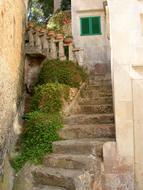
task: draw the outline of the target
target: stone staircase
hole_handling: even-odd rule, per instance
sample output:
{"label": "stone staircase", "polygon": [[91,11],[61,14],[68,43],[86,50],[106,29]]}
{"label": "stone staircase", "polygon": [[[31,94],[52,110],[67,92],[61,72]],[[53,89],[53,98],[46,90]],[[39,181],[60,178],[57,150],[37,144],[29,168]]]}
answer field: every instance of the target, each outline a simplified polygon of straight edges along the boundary
{"label": "stone staircase", "polygon": [[64,118],[64,122],[65,126],[59,133],[64,140],[53,143],[53,154],[48,155],[44,158],[43,165],[36,168],[33,172],[35,187],[31,190],[102,190],[102,180],[104,171],[102,165],[103,159],[102,152],[103,144],[108,141],[113,141],[115,137],[114,116],[113,112],[112,99],[112,92],[110,74],[99,74],[95,76],[91,76],[88,83],[85,88],[81,91],[81,95],[79,99],[79,108],[75,110],[72,114]]}

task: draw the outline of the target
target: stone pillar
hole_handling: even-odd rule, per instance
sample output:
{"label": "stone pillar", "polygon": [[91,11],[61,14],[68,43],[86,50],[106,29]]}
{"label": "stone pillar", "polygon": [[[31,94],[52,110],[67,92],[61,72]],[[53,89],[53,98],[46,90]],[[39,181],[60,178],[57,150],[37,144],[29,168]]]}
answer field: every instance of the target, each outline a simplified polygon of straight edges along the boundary
{"label": "stone pillar", "polygon": [[42,33],[41,37],[42,49],[43,52],[48,58],[49,54],[49,47],[48,38],[46,33]]}
{"label": "stone pillar", "polygon": [[46,53],[46,57],[49,58],[50,56],[50,45],[49,38],[46,34],[46,40],[47,46]]}
{"label": "stone pillar", "polygon": [[36,49],[41,50],[42,50],[42,45],[40,37],[40,33],[37,31],[36,30],[35,37],[35,43]]}
{"label": "stone pillar", "polygon": [[73,43],[69,44],[68,49],[69,47],[69,60],[71,61],[75,61],[73,51],[73,44],[71,44]]}
{"label": "stone pillar", "polygon": [[64,49],[64,45],[63,40],[60,40],[59,43],[59,59],[62,60],[66,60],[65,52]]}
{"label": "stone pillar", "polygon": [[50,59],[57,59],[57,50],[56,46],[55,39],[56,38],[52,37],[50,39]]}
{"label": "stone pillar", "polygon": [[83,66],[84,64],[84,50],[82,49],[80,49],[78,53],[79,53],[79,60],[78,61],[80,66]]}
{"label": "stone pillar", "polygon": [[34,32],[32,28],[30,28],[28,32],[29,43],[29,47],[34,47],[34,36],[33,32]]}

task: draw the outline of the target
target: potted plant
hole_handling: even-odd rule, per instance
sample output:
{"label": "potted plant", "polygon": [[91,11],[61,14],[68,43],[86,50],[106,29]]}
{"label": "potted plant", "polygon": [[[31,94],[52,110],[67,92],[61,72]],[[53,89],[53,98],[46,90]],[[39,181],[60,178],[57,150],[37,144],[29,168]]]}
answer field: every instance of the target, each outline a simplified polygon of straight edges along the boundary
{"label": "potted plant", "polygon": [[36,25],[35,28],[36,31],[39,32],[41,31],[41,27],[38,25]]}
{"label": "potted plant", "polygon": [[31,28],[32,28],[36,25],[35,24],[33,21],[29,21],[28,23],[28,27]]}
{"label": "potted plant", "polygon": [[70,36],[65,36],[64,41],[65,44],[71,44],[73,41],[73,37],[69,35]]}
{"label": "potted plant", "polygon": [[64,35],[61,33],[57,33],[56,35],[56,39],[59,40],[63,40],[64,39]]}
{"label": "potted plant", "polygon": [[45,28],[41,28],[40,32],[45,33],[47,33],[47,29]]}
{"label": "potted plant", "polygon": [[55,35],[56,37],[55,30],[51,28],[52,29],[48,29],[48,36],[51,37],[55,37]]}

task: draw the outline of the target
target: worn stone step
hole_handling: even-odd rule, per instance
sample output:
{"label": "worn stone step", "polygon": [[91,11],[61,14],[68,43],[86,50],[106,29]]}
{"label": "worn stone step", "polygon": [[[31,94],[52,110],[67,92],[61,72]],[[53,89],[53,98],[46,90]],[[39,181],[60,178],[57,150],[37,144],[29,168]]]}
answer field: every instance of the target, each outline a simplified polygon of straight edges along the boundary
{"label": "worn stone step", "polygon": [[97,156],[102,157],[102,148],[104,143],[112,140],[109,138],[102,138],[100,139],[80,139],[68,140],[58,141],[53,143],[53,151],[54,153],[65,154],[92,154]]}
{"label": "worn stone step", "polygon": [[77,170],[82,169],[87,170],[93,173],[96,173],[100,171],[101,169],[101,160],[96,157],[93,155],[82,155],[64,154],[53,154],[45,156],[44,161],[45,162],[43,162],[46,167],[58,168],[71,169],[75,169]]}
{"label": "worn stone step", "polygon": [[111,85],[112,83],[113,82],[109,79],[110,80],[101,80],[97,81],[93,79],[89,79],[88,84],[88,85],[99,86],[105,86],[103,85],[107,86],[105,85]]}
{"label": "worn stone step", "polygon": [[86,91],[87,90],[81,92],[81,97],[84,98],[89,98],[94,99],[100,97],[112,97],[112,91],[111,90],[107,91],[107,90],[99,92],[98,90],[90,90]]}
{"label": "worn stone step", "polygon": [[75,125],[82,124],[107,124],[112,123],[113,125],[114,121],[114,114],[74,114],[76,115],[72,115],[64,118],[64,124],[72,125],[77,124]]}
{"label": "worn stone step", "polygon": [[109,88],[106,89],[102,87],[96,88],[91,87],[90,89],[89,87],[87,88],[82,92],[81,90],[81,95],[87,94],[91,93],[96,95],[100,94],[98,95],[104,94],[108,94],[106,95],[111,94],[112,96],[112,90],[113,89]]}
{"label": "worn stone step", "polygon": [[108,84],[105,85],[105,84],[96,85],[94,84],[90,84],[86,86],[85,89],[86,90],[92,90],[105,91],[110,91],[108,90],[112,91],[112,87],[111,84],[106,85]]}
{"label": "worn stone step", "polygon": [[88,114],[100,114],[109,113],[113,113],[113,106],[110,104],[106,104],[102,105],[80,105],[79,109],[77,111],[76,109],[74,113],[82,113],[85,114],[83,113]]}
{"label": "worn stone step", "polygon": [[90,75],[89,80],[90,82],[90,80],[97,81],[105,81],[110,80],[111,82],[111,74],[101,75],[103,74],[99,75],[95,75],[97,74],[94,75]]}
{"label": "worn stone step", "polygon": [[91,178],[90,180],[88,179],[92,177],[89,173],[79,170],[73,170],[57,168],[51,168],[43,166],[40,166],[33,172],[34,180],[36,184],[47,185],[53,186],[57,186],[62,188],[66,188],[68,190],[91,190],[90,185],[91,187]]}
{"label": "worn stone step", "polygon": [[112,106],[112,100],[113,102],[112,97],[99,97],[97,98],[92,99],[88,98],[80,98],[79,101],[79,105],[94,105],[107,104],[111,104]]}
{"label": "worn stone step", "polygon": [[38,187],[34,187],[30,190],[67,190],[64,188],[54,186],[40,185],[36,186]]}
{"label": "worn stone step", "polygon": [[59,134],[61,138],[69,140],[71,139],[75,139],[90,138],[100,138],[109,137],[114,138],[115,136],[115,126],[112,124],[93,124],[91,125],[67,125],[59,131]]}

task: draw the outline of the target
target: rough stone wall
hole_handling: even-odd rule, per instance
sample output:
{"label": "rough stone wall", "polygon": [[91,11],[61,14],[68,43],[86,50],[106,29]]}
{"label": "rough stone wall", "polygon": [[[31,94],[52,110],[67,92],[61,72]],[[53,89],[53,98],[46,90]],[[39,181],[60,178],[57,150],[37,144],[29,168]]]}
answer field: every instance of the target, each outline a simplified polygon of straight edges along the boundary
{"label": "rough stone wall", "polygon": [[[0,180],[1,178],[0,185],[0,190],[7,190],[11,189],[9,182],[5,183],[5,173],[2,169],[6,168],[4,160],[7,153],[12,142],[12,137],[14,133],[13,130],[13,123],[21,101],[22,90],[23,72],[23,66],[24,68],[23,59],[23,42],[25,22],[25,18],[26,8],[24,0],[0,0]],[[11,172],[6,172],[9,174]],[[10,177],[7,178],[10,179]]]}

